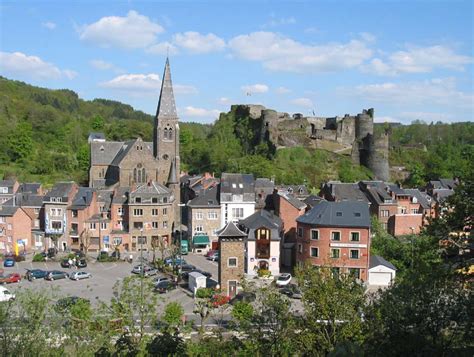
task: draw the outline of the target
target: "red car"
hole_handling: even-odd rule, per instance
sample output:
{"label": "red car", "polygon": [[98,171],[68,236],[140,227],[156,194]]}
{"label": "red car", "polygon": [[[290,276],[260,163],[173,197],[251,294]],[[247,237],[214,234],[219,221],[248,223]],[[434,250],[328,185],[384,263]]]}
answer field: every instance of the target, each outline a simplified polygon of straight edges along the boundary
{"label": "red car", "polygon": [[216,253],[218,253],[218,250],[209,250],[205,255],[206,258],[210,257]]}
{"label": "red car", "polygon": [[13,273],[6,276],[0,276],[0,284],[9,283],[13,283],[20,282],[21,280],[21,275],[17,273]]}

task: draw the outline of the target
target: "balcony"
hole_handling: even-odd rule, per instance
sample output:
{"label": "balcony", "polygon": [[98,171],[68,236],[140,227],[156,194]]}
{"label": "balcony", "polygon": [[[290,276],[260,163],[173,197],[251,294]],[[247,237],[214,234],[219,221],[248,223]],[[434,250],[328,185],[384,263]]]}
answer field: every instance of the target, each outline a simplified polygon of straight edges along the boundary
{"label": "balcony", "polygon": [[69,236],[72,237],[79,237],[79,234],[77,230],[70,230],[69,232]]}

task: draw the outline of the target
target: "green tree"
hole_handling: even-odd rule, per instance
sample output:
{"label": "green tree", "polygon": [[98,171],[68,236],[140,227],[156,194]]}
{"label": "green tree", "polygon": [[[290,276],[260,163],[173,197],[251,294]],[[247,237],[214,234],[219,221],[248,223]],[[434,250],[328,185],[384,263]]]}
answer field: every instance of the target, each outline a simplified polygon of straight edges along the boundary
{"label": "green tree", "polygon": [[162,319],[165,324],[166,324],[165,331],[169,333],[177,332],[182,324],[182,319],[184,315],[184,310],[181,304],[177,302],[172,302],[165,305],[164,313]]}
{"label": "green tree", "polygon": [[79,169],[85,172],[87,172],[89,168],[90,160],[90,148],[88,144],[84,144],[83,143],[77,152],[76,157]]}
{"label": "green tree", "polygon": [[23,160],[27,158],[32,154],[33,148],[33,130],[31,124],[25,119],[18,123],[15,129],[8,137],[8,146],[9,154],[12,160],[12,161],[16,161]]}
{"label": "green tree", "polygon": [[105,120],[99,115],[95,115],[91,120],[91,125],[92,129],[97,131],[99,130],[103,130],[105,126]]}

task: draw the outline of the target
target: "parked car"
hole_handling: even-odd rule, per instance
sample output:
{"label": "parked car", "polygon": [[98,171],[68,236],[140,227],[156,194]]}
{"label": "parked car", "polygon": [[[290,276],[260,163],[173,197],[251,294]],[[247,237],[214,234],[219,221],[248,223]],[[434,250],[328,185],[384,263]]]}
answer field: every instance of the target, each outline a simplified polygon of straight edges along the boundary
{"label": "parked car", "polygon": [[197,268],[193,265],[189,264],[183,264],[180,268],[182,272],[189,272],[194,270]]}
{"label": "parked car", "polygon": [[157,277],[153,279],[153,283],[155,286],[162,282],[166,281],[170,281],[171,280],[167,277],[159,276],[161,277]]}
{"label": "parked car", "polygon": [[0,287],[0,302],[4,301],[8,301],[13,300],[15,299],[15,295],[13,294],[8,290],[5,287],[1,286]]}
{"label": "parked car", "polygon": [[15,264],[15,259],[12,257],[7,257],[6,259],[5,257],[4,263],[4,267],[13,267]]}
{"label": "parked car", "polygon": [[[158,270],[154,268],[149,266],[145,266],[137,265],[132,269],[132,273],[137,274],[142,274],[145,276],[153,276],[157,274],[158,272]],[[142,269],[143,267],[143,271],[142,273]]]}
{"label": "parked car", "polygon": [[55,271],[49,271],[46,277],[44,278],[47,280],[52,280],[65,279],[67,276],[68,278],[68,273],[67,273],[63,271],[53,270]]}
{"label": "parked car", "polygon": [[5,276],[0,276],[0,284],[4,284],[20,282],[21,280],[21,275],[17,273],[12,273]]}
{"label": "parked car", "polygon": [[252,292],[239,292],[238,294],[233,297],[230,301],[230,304],[233,305],[237,303],[238,302],[245,302],[250,303],[256,300],[256,294]]}
{"label": "parked car", "polygon": [[76,266],[79,268],[83,268],[87,267],[87,263],[86,259],[78,259],[80,260],[76,260]]}
{"label": "parked car", "polygon": [[217,261],[215,262],[219,261],[219,254],[218,252],[214,252],[214,253],[206,257],[206,259],[212,261]]}
{"label": "parked car", "polygon": [[48,274],[48,272],[40,269],[34,269],[30,270],[27,270],[26,277],[29,281],[32,281],[38,279],[44,279]]}
{"label": "parked car", "polygon": [[186,264],[186,261],[182,258],[174,258],[169,257],[164,260],[164,264],[167,265],[182,265]]}
{"label": "parked car", "polygon": [[291,281],[292,278],[291,274],[288,273],[284,273],[279,276],[276,281],[276,285],[280,287],[288,285]]}
{"label": "parked car", "polygon": [[289,284],[285,286],[280,290],[281,293],[286,295],[291,298],[296,299],[300,299],[302,298],[302,294],[300,289],[299,289],[297,285],[293,284]]}
{"label": "parked car", "polygon": [[69,274],[69,278],[72,280],[79,280],[91,278],[92,276],[90,273],[82,271],[76,271]]}
{"label": "parked car", "polygon": [[217,251],[219,250],[209,250],[205,255],[206,259],[207,258],[219,252]]}
{"label": "parked car", "polygon": [[169,280],[165,280],[167,281],[162,281],[155,286],[155,290],[160,293],[165,293],[171,290],[176,289],[176,284],[173,282]]}

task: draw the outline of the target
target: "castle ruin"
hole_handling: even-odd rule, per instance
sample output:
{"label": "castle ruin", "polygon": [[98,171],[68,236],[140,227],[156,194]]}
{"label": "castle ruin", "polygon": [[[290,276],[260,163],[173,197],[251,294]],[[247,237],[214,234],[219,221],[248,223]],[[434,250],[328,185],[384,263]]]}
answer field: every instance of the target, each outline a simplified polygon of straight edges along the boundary
{"label": "castle ruin", "polygon": [[291,115],[287,113],[278,112],[260,105],[234,105],[231,109],[239,115],[247,115],[251,118],[261,123],[260,140],[270,142],[275,148],[303,146],[310,148],[317,148],[351,156],[353,162],[364,166],[370,169],[377,180],[389,181],[389,164],[388,160],[389,144],[389,133],[385,131],[379,135],[374,134],[374,108],[366,110],[354,116],[347,114],[343,116],[329,117],[305,116],[298,113]]}

